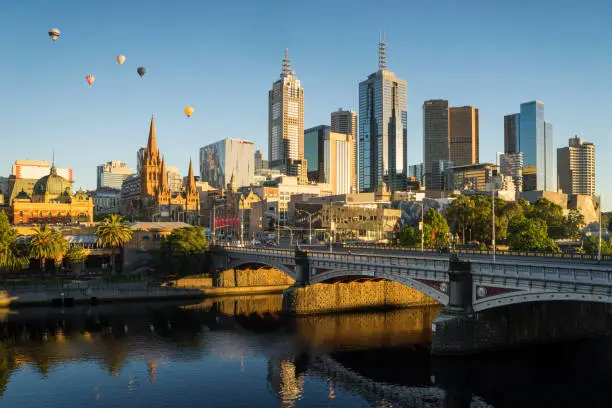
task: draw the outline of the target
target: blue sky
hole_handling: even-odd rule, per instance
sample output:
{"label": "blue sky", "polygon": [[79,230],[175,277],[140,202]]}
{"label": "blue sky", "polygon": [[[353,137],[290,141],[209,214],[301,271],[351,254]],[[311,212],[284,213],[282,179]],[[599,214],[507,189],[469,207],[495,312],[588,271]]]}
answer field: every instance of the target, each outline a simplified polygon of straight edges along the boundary
{"label": "blue sky", "polygon": [[[612,113],[612,1],[535,1],[489,2],[476,0],[454,1],[244,1],[85,1],[1,0],[0,11],[2,57],[0,64],[0,175],[8,175],[14,159],[50,159],[54,148],[57,166],[74,168],[75,187],[95,188],[96,165],[113,159],[126,161],[135,169],[137,149],[146,143],[150,115],[155,112],[159,146],[168,163],[185,173],[191,156],[197,173],[199,147],[226,137],[250,139],[267,152],[267,92],[280,73],[283,51],[288,46],[292,65],[305,90],[305,127],[329,123],[329,113],[340,107],[357,110],[358,83],[377,68],[377,45],[379,25],[387,31],[389,69],[408,82],[408,155],[410,164],[422,161],[422,101],[444,97],[454,106],[472,105],[480,109],[480,161],[494,161],[496,152],[503,150],[503,115],[518,112],[520,103],[536,99],[545,102],[545,118],[553,123],[555,145],[561,148],[574,133],[597,145],[597,188],[603,195],[605,209],[612,209],[612,185],[604,181],[612,171],[609,117]],[[54,26],[62,31],[59,41],[52,42],[46,34]],[[186,120],[182,109],[187,105],[195,106],[194,117]],[[136,73],[137,66],[145,66],[149,72],[141,80]],[[119,67],[114,58],[119,54],[127,55],[126,64]],[[84,79],[89,73],[97,77],[91,88]]]}

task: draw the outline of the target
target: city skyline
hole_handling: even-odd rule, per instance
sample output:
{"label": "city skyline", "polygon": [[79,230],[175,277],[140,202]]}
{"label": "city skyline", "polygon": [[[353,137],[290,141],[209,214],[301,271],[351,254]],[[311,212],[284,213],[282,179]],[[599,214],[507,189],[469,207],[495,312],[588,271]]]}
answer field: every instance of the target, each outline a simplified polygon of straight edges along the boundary
{"label": "city skyline", "polygon": [[[503,151],[503,116],[516,112],[517,105],[536,99],[547,104],[546,119],[555,125],[554,148],[562,147],[573,133],[596,145],[600,153],[610,150],[603,114],[612,107],[604,97],[612,87],[604,74],[612,68],[610,44],[602,40],[611,29],[603,25],[610,6],[605,4],[587,9],[566,3],[558,6],[555,17],[542,23],[547,33],[537,45],[531,45],[523,31],[535,24],[537,12],[531,17],[518,13],[520,8],[501,5],[469,15],[469,6],[461,26],[450,19],[459,7],[447,2],[443,8],[424,5],[398,5],[398,17],[373,13],[371,29],[334,33],[339,40],[350,41],[343,51],[329,45],[332,28],[317,33],[284,23],[275,34],[256,29],[266,21],[299,11],[306,18],[317,10],[302,10],[293,5],[265,17],[275,6],[269,3],[253,9],[218,5],[204,18],[209,26],[203,29],[187,11],[168,10],[160,2],[142,10],[138,4],[122,7],[110,4],[93,13],[60,5],[36,8],[33,12],[16,3],[2,6],[4,25],[15,35],[2,40],[12,62],[0,68],[1,77],[15,79],[2,83],[3,98],[0,107],[4,113],[0,133],[23,143],[10,144],[0,152],[0,160],[6,164],[0,175],[8,175],[12,163],[19,158],[50,160],[52,150],[56,149],[56,161],[75,169],[75,187],[95,188],[96,164],[119,159],[135,169],[134,159],[151,112],[155,112],[160,134],[167,136],[163,148],[168,163],[181,164],[196,156],[199,147],[229,136],[252,140],[268,154],[266,93],[273,78],[277,77],[284,48],[291,49],[292,62],[306,90],[304,128],[329,123],[329,114],[339,106],[358,112],[358,82],[376,69],[378,24],[384,25],[390,50],[388,64],[397,76],[408,81],[408,165],[422,162],[422,103],[429,99],[442,98],[452,100],[454,106],[473,105],[480,109],[481,144],[480,162],[492,162],[497,151]],[[442,42],[442,38],[457,29],[483,37],[465,61],[457,62],[454,48]],[[240,81],[240,109],[226,103],[237,100],[220,90],[246,69],[248,80]],[[529,76],[511,56],[520,50],[548,74]],[[417,33],[437,16],[441,31],[430,38],[420,38]],[[243,116],[234,135],[224,133],[224,122],[231,120],[237,111]],[[184,18],[181,28],[172,23],[158,34],[153,28],[170,16]],[[213,15],[226,15],[235,11],[235,18],[222,30]],[[56,26],[62,30],[62,37],[53,43],[46,36],[47,29]],[[333,6],[322,20],[332,19],[346,10]],[[192,119],[185,119],[181,109],[190,104],[196,109]],[[257,33],[250,37],[244,29],[235,29],[246,20]],[[78,149],[83,139],[98,143],[97,149]],[[571,16],[578,22],[568,34],[563,21]],[[144,78],[138,78],[134,69],[142,63],[148,70]],[[117,65],[113,58],[122,52],[128,57],[124,66]],[[85,84],[84,76],[91,73],[98,78],[91,88]],[[609,165],[597,160],[597,174],[606,174]],[[215,32],[226,37],[224,47],[214,43]],[[439,68],[454,59],[453,75]],[[315,56],[319,53],[330,55],[342,52],[329,62]],[[603,192],[606,210],[606,186],[598,179],[597,192]],[[597,109],[586,109],[580,101],[589,99]],[[107,29],[110,18],[116,19],[118,29]],[[516,23],[513,27],[499,26],[499,19]],[[226,62],[203,66],[199,63],[222,59]],[[350,11],[356,17],[368,14],[358,8]],[[47,67],[35,75],[32,67],[42,65]],[[494,39],[484,38],[489,25]],[[494,53],[491,48],[494,44],[505,53]],[[188,45],[176,47],[189,35]],[[546,7],[539,4],[534,10],[542,12]],[[467,27],[477,21],[482,28]],[[150,37],[159,35],[152,47]],[[25,120],[34,113],[37,120]],[[486,19],[495,16],[495,24]]]}

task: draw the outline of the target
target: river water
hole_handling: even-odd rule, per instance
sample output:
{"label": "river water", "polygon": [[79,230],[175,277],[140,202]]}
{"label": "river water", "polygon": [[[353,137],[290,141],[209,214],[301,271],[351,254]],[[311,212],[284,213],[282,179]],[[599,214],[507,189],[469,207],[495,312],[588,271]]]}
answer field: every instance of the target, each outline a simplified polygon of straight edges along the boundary
{"label": "river water", "polygon": [[429,355],[430,326],[439,308],[431,307],[382,312],[342,314],[288,319],[280,315],[280,295],[232,298],[198,303],[111,304],[68,308],[26,308],[0,313],[0,407],[114,407],[422,407],[612,407],[612,340],[603,339],[472,358],[437,359]]}

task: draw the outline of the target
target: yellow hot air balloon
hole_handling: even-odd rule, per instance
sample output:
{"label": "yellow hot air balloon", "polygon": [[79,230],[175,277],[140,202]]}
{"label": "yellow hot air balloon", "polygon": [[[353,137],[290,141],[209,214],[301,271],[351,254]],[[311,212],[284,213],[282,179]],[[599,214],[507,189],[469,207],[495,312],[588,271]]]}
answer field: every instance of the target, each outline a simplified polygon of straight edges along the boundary
{"label": "yellow hot air balloon", "polygon": [[194,111],[194,108],[190,106],[186,106],[188,107],[185,107],[184,112],[187,116],[187,117],[191,117]]}
{"label": "yellow hot air balloon", "polygon": [[126,59],[127,58],[123,55],[120,55],[116,57],[117,61],[120,65],[123,65]]}

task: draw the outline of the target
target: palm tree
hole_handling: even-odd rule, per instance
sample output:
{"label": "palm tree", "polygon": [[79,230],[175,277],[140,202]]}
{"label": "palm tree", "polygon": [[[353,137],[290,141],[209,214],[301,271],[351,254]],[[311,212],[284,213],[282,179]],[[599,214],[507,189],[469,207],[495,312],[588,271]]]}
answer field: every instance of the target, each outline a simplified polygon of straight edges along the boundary
{"label": "palm tree", "polygon": [[108,217],[96,227],[97,242],[104,247],[108,247],[111,248],[111,255],[110,260],[112,273],[115,273],[115,258],[117,249],[121,250],[124,245],[132,239],[133,233],[129,226],[128,222],[119,215],[116,214],[112,214]]}
{"label": "palm tree", "polygon": [[19,269],[27,265],[28,259],[18,241],[21,236],[15,229],[10,227],[8,223],[8,218],[4,212],[0,211],[0,270],[14,270]]}
{"label": "palm tree", "polygon": [[46,259],[54,259],[56,262],[62,259],[68,249],[68,243],[60,232],[56,230],[51,230],[47,228],[46,224],[42,224],[39,228],[34,228],[34,234],[30,237],[29,246],[29,257],[41,260],[40,262],[41,271],[45,271],[45,266]]}

